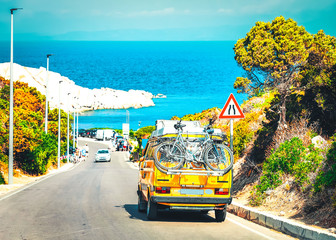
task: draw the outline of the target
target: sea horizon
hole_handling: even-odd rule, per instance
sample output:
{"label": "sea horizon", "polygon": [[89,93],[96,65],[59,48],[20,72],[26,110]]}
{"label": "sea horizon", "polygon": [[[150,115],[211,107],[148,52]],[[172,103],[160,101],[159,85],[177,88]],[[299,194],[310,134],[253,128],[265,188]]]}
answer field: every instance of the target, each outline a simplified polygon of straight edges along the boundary
{"label": "sea horizon", "polygon": [[[154,99],[155,107],[135,109],[128,109],[130,116],[130,129],[138,129],[140,120],[140,127],[154,125],[157,119],[169,119],[174,116],[180,117],[214,107],[222,108],[230,93],[234,93],[237,100],[240,105],[247,96],[243,94],[236,94],[233,84],[236,78],[242,75],[242,71],[234,60],[234,41],[49,41],[33,42],[27,41],[21,42],[14,42],[14,62],[23,66],[37,68],[46,67],[46,54],[55,54],[50,59],[49,70],[67,77],[78,85],[92,89],[105,87],[127,91],[131,89],[148,91],[155,95],[159,93],[164,94],[168,98]],[[121,129],[122,123],[126,121],[126,109],[102,110],[86,112],[79,116],[79,128],[109,127]],[[1,41],[0,46],[0,62],[9,62],[9,53],[8,42]]]}

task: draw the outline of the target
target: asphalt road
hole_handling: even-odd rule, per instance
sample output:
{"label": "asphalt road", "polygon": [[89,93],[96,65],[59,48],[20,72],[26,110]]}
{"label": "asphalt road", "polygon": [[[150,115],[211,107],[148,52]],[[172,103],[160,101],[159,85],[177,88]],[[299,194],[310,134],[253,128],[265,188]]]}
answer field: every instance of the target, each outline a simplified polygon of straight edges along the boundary
{"label": "asphalt road", "polygon": [[145,214],[137,212],[137,186],[138,172],[127,163],[125,153],[117,152],[112,154],[112,161],[95,163],[93,157],[98,148],[103,148],[102,144],[98,142],[89,142],[90,152],[89,159],[79,164],[74,168],[45,179],[28,187],[10,196],[0,198],[0,240],[39,239],[99,239],[171,239],[245,239],[294,239],[290,237],[247,221],[230,214],[228,214],[226,221],[222,223],[216,223],[213,212],[206,215],[187,212],[162,212],[156,221],[148,221]]}

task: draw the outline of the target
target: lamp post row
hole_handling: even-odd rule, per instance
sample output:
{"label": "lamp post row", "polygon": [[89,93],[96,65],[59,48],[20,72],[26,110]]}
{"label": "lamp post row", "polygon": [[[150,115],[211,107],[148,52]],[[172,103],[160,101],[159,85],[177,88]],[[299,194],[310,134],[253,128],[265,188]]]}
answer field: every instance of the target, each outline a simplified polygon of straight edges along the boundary
{"label": "lamp post row", "polygon": [[14,92],[13,81],[13,15],[14,11],[22,9],[23,8],[12,8],[11,10],[10,8],[11,16],[11,39],[10,60],[10,104],[9,109],[10,107],[9,120],[9,154],[8,175],[8,184],[13,184],[13,161],[14,163],[13,154],[13,137],[14,133],[13,128],[14,128],[13,113],[14,115],[13,108],[14,104],[13,97]]}
{"label": "lamp post row", "polygon": [[[13,151],[14,121],[14,111],[13,113],[14,102],[13,97],[14,99],[13,72],[13,19],[14,11],[23,9],[21,8],[10,8],[11,16],[11,37],[10,60],[10,89],[9,124],[9,152],[8,175],[8,184],[13,184],[13,164],[14,162]],[[48,134],[48,101],[49,69],[49,58],[53,54],[47,54],[47,58],[46,81],[46,97],[45,120],[45,133]],[[60,120],[61,115],[60,112],[60,87],[62,80],[59,83],[59,101],[58,108],[59,106],[58,117],[58,168],[60,168],[60,131],[61,127]],[[69,162],[69,109],[67,109],[67,162]],[[78,134],[78,112],[77,114],[77,136]],[[75,126],[74,133],[75,137],[75,132],[76,126]],[[71,93],[67,93],[68,97]],[[77,139],[77,147],[78,145],[78,137]],[[75,117],[74,122],[75,124]],[[75,148],[75,141],[74,146]]]}
{"label": "lamp post row", "polygon": [[48,94],[49,78],[48,80],[49,74],[49,57],[53,55],[51,54],[47,54],[47,61],[46,78],[46,100],[45,117],[45,131],[46,135],[48,131]]}
{"label": "lamp post row", "polygon": [[58,162],[58,168],[60,168],[60,146],[61,134],[60,129],[61,131],[61,113],[60,108],[61,110],[60,103],[61,103],[60,98],[61,86],[62,80],[60,80],[59,83],[59,94],[58,101],[59,99],[58,104],[58,153],[57,160],[58,158],[57,164]]}

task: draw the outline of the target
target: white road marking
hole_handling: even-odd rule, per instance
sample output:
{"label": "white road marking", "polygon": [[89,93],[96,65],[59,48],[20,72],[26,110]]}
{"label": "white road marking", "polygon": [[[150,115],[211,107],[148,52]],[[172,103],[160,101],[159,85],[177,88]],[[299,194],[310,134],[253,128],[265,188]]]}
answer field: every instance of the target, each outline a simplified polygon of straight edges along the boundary
{"label": "white road marking", "polygon": [[267,239],[271,240],[275,240],[275,239],[264,234],[255,230],[244,225],[243,224],[236,221],[230,218],[225,218],[228,220],[233,223],[242,227],[248,230],[261,236]]}
{"label": "white road marking", "polygon": [[20,188],[9,194],[4,196],[5,197],[0,197],[0,201],[1,201],[10,197],[24,190],[41,182],[62,172],[66,172],[71,170],[76,166],[78,165],[76,165],[72,166],[72,167],[68,169],[63,171],[59,171],[49,175],[45,176],[40,179],[39,179],[32,183],[27,184],[25,187],[21,188]]}

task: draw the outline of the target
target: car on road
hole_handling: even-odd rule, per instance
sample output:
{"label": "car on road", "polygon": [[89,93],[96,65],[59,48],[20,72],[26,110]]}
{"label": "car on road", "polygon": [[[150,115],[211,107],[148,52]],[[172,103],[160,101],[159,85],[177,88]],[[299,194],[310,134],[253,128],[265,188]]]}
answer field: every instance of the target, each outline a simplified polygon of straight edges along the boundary
{"label": "car on road", "polygon": [[118,142],[124,139],[123,136],[118,135],[117,137],[116,135],[116,142]]}
{"label": "car on road", "polygon": [[113,130],[107,129],[105,130],[104,131],[104,140],[111,140],[113,135]]}
{"label": "car on road", "polygon": [[83,137],[90,137],[90,134],[91,130],[85,130],[85,134],[84,132]]}
{"label": "car on road", "polygon": [[97,129],[96,135],[97,136],[95,136],[97,140],[105,141],[113,139],[112,138],[113,134],[113,130],[109,129],[104,129],[106,130],[100,129],[98,131]]}
{"label": "car on road", "polygon": [[97,136],[95,136],[98,141],[100,140],[103,141],[104,139],[104,130],[99,129],[98,131],[97,129],[96,135]]}
{"label": "car on road", "polygon": [[91,138],[95,138],[96,137],[97,129],[92,129],[91,131],[90,129],[89,136]]}
{"label": "car on road", "polygon": [[95,155],[95,162],[103,161],[107,161],[109,162],[111,161],[111,157],[110,153],[108,149],[99,149]]}
{"label": "car on road", "polygon": [[78,134],[80,137],[84,137],[86,133],[85,129],[80,129],[78,130]]}

